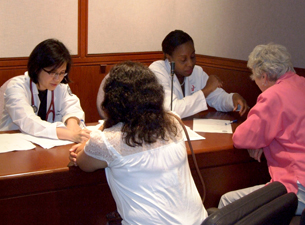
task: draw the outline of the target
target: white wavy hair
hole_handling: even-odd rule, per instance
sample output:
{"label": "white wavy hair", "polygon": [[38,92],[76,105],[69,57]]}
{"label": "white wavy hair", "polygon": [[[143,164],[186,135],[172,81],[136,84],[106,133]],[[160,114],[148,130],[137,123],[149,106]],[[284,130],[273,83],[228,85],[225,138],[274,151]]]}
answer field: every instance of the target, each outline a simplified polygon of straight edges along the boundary
{"label": "white wavy hair", "polygon": [[250,54],[249,59],[247,65],[252,71],[251,79],[254,80],[254,78],[261,78],[262,74],[265,73],[270,81],[275,81],[284,74],[290,71],[295,72],[293,65],[291,61],[291,56],[285,47],[278,44],[270,43],[266,45],[257,45]]}

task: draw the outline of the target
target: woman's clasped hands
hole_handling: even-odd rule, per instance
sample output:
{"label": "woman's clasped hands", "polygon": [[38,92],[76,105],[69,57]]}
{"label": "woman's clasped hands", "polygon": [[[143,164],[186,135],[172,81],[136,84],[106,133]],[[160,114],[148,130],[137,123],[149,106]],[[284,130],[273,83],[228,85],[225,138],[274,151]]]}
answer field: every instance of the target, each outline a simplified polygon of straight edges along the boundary
{"label": "woman's clasped hands", "polygon": [[251,157],[258,161],[259,162],[261,162],[261,157],[263,153],[263,149],[261,148],[259,149],[247,149],[248,152],[250,156]]}
{"label": "woman's clasped hands", "polygon": [[[82,140],[81,142],[72,146],[69,150],[69,155],[70,163],[73,163],[74,166],[77,166],[76,160],[78,153],[82,151],[84,148],[87,142],[90,138],[90,136],[91,130],[88,130],[87,128],[80,130],[80,136]],[[104,129],[104,125],[101,125],[99,129],[101,131],[105,130]]]}
{"label": "woman's clasped hands", "polygon": [[76,144],[72,146],[69,150],[69,157],[71,164],[72,162],[74,166],[77,166],[76,159],[79,152],[82,151],[86,143],[87,142],[83,142],[83,143]]}

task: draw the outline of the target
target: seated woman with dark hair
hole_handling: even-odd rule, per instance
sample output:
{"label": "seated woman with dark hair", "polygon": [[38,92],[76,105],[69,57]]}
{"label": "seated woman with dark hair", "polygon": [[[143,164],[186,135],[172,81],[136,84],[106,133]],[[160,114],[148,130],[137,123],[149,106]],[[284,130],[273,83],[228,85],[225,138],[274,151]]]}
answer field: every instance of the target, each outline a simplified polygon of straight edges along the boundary
{"label": "seated woman with dark hair", "polygon": [[70,79],[69,72],[70,72],[72,60],[69,52],[63,43],[55,39],[48,39],[38,44],[30,54],[27,67],[28,71],[23,75],[17,76],[11,79],[6,86],[4,96],[4,108],[1,116],[0,125],[0,131],[17,130],[35,136],[56,139],[70,140],[77,143],[88,140],[90,131],[86,129],[81,128],[81,120],[84,119],[84,113],[81,107],[79,98],[71,92],[69,85]]}
{"label": "seated woman with dark hair", "polygon": [[[208,109],[208,105],[216,109],[216,110],[226,112],[239,110],[239,114],[243,115],[248,109],[247,103],[243,97],[237,93],[227,93],[222,87],[222,82],[218,76],[212,75],[208,76],[201,67],[196,65],[196,58],[194,42],[190,35],[180,30],[174,30],[167,35],[162,42],[162,50],[164,54],[164,60],[159,60],[152,63],[149,67],[155,74],[165,90],[165,98],[164,105],[165,109],[170,109],[176,113],[182,118],[187,117]],[[171,73],[171,62],[175,62],[174,71],[173,79]]]}
{"label": "seated woman with dark hair", "polygon": [[182,128],[178,121],[163,109],[164,92],[153,72],[140,63],[127,62],[117,65],[112,68],[103,88],[105,95],[101,106],[106,117],[104,124],[99,131],[92,131],[88,142],[76,145],[70,150],[70,160],[80,167],[84,171],[91,172],[101,168],[105,168],[108,183],[117,205],[118,211],[123,220],[121,224],[200,224],[207,217],[207,213],[203,205],[190,171]]}

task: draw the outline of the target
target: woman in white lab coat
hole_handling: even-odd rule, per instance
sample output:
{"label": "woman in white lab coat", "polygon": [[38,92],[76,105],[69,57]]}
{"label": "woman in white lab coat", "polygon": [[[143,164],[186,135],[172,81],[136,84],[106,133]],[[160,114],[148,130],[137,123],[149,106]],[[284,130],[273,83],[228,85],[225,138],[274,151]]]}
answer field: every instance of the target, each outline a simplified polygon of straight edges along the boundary
{"label": "woman in white lab coat", "polygon": [[68,83],[70,82],[69,73],[71,66],[71,57],[66,47],[60,41],[53,39],[47,39],[36,46],[29,57],[28,66],[27,64],[28,71],[23,75],[12,78],[8,84],[4,96],[4,108],[0,123],[0,131],[15,130],[19,130],[23,132],[34,136],[68,140],[79,143],[89,138],[89,131],[80,127],[81,121],[84,117],[84,113],[80,105],[79,98],[71,92]]}
{"label": "woman in white lab coat", "polygon": [[[169,33],[162,42],[162,49],[165,59],[154,62],[148,67],[154,72],[165,91],[165,99],[164,103],[165,109],[175,111],[182,118],[190,116],[197,113],[208,109],[207,104],[219,111],[225,111],[223,112],[239,110],[240,115],[244,114],[248,108],[246,101],[237,93],[233,93],[229,94],[222,89],[222,82],[217,76],[213,75],[208,76],[200,66],[196,66],[196,59],[194,43],[191,37],[186,33],[180,30],[176,30]],[[171,62],[175,62],[173,84],[173,96],[171,96]]]}

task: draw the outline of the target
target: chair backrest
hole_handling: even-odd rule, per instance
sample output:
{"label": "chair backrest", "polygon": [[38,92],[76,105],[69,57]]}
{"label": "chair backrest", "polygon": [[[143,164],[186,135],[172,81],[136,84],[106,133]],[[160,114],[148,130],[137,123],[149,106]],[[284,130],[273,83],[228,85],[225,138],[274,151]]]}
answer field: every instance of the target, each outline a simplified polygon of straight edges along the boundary
{"label": "chair backrest", "polygon": [[102,109],[101,108],[101,103],[103,102],[104,98],[104,89],[103,91],[104,84],[109,75],[110,74],[107,74],[102,81],[99,88],[96,101],[97,109],[101,118],[105,118],[105,114],[104,116]]}
{"label": "chair backrest", "polygon": [[6,90],[8,84],[12,78],[11,78],[5,82],[0,88],[0,119],[2,114],[2,113],[4,109],[4,94]]}
{"label": "chair backrest", "polygon": [[295,215],[292,219],[289,225],[305,225],[305,209],[303,210],[301,215]]}
{"label": "chair backrest", "polygon": [[[249,194],[224,207],[213,213],[203,221],[202,225],[225,225],[236,224],[240,221],[261,208],[262,207],[269,204],[274,200],[278,198],[287,194],[287,191],[284,185],[279,182],[272,182],[264,187]],[[296,210],[295,203],[297,207],[298,201],[295,194],[292,193],[283,198],[289,198],[290,200],[288,207],[292,207],[290,212],[293,211],[293,215],[290,216],[290,221]],[[279,203],[278,205],[272,205],[276,208],[270,208],[270,217],[272,214],[273,209],[276,215],[278,215],[276,212],[278,211],[277,206],[281,208],[283,205]],[[242,224],[252,225],[255,224],[261,224],[259,223],[239,223]],[[285,202],[282,203],[285,204]]]}
{"label": "chair backrest", "polygon": [[283,195],[275,199],[259,208],[236,223],[236,225],[268,225],[272,224],[281,225],[289,225],[292,219],[295,214],[297,208],[298,202],[297,196],[292,192]]}

